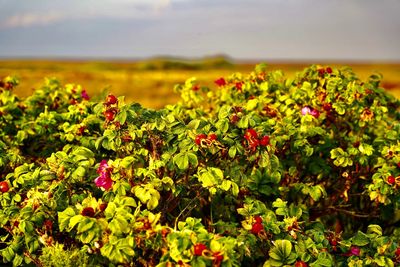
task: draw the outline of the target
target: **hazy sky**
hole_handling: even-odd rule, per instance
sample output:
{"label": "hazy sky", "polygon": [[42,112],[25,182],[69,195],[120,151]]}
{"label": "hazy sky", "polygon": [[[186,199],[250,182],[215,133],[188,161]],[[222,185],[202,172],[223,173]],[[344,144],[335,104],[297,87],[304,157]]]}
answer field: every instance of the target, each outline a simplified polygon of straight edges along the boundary
{"label": "hazy sky", "polygon": [[225,54],[237,59],[311,59],[400,60],[400,0],[34,0],[0,0],[0,57],[97,57],[138,58],[161,55],[196,57],[217,54]]}

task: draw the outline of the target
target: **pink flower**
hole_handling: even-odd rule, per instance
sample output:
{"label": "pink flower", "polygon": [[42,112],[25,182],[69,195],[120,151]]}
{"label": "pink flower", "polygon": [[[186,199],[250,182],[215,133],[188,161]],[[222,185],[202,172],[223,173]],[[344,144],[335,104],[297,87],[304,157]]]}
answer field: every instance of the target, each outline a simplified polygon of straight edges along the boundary
{"label": "pink flower", "polygon": [[102,160],[100,163],[99,168],[98,166],[97,173],[99,173],[100,174],[105,172],[108,171],[109,167],[107,162],[106,160]]}
{"label": "pink flower", "polygon": [[307,106],[306,106],[302,108],[301,112],[303,116],[311,113],[311,108]]}
{"label": "pink flower", "polygon": [[97,187],[101,187],[105,189],[106,190],[108,190],[112,187],[113,183],[112,179],[111,178],[109,173],[107,172],[108,173],[103,173],[98,177],[94,180],[95,183]]}
{"label": "pink flower", "polygon": [[312,109],[310,113],[313,117],[318,118],[320,115],[319,111],[314,109]]}
{"label": "pink flower", "polygon": [[216,80],[215,79],[215,84],[219,86],[225,86],[226,84],[226,82],[224,78],[220,78]]}
{"label": "pink flower", "polygon": [[306,106],[301,109],[301,112],[303,116],[309,114],[316,118],[318,118],[320,115],[319,111],[315,109],[308,107],[310,106]]}
{"label": "pink flower", "polygon": [[355,256],[360,256],[360,248],[356,246],[352,246],[350,250],[351,254]]}
{"label": "pink flower", "polygon": [[342,255],[349,257],[352,256],[360,256],[360,252],[361,252],[360,248],[356,246],[352,246],[349,251]]}
{"label": "pink flower", "polygon": [[88,95],[86,90],[83,90],[81,94],[81,97],[86,100],[89,100],[90,99],[89,95]]}
{"label": "pink flower", "polygon": [[100,174],[94,181],[97,187],[102,187],[107,190],[111,188],[113,183],[113,182],[111,178],[111,173],[112,169],[108,164],[106,160],[102,160],[97,170],[97,173]]}

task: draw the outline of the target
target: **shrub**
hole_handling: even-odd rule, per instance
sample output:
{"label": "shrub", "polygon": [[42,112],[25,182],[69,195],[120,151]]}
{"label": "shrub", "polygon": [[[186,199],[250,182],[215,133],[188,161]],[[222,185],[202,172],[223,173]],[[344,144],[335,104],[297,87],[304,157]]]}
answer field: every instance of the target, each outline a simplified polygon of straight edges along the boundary
{"label": "shrub", "polygon": [[200,86],[193,78],[175,88],[181,95],[182,102],[159,110],[145,109],[138,104],[125,104],[123,97],[108,96],[104,102],[93,102],[80,86],[71,84],[63,86],[55,80],[49,79],[27,99],[20,99],[11,92],[19,81],[9,77],[0,82],[0,206],[0,253],[2,262],[16,265],[58,266],[62,260],[64,265],[147,266],[281,266],[285,265],[306,266],[393,266],[400,262],[398,219],[400,178],[399,101],[386,93],[379,85],[380,76],[374,75],[362,83],[349,68],[336,69],[310,66],[293,78],[286,78],[281,71],[267,71],[266,65],[259,65],[247,76],[237,73],[225,78],[217,78],[215,90]]}

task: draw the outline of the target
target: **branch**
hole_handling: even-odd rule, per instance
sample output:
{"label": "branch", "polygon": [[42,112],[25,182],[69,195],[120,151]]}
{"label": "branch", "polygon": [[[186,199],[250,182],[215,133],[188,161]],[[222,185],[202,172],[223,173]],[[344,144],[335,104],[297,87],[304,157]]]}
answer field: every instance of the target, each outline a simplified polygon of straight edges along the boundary
{"label": "branch", "polygon": [[28,251],[24,251],[24,256],[25,256],[31,260],[35,265],[39,267],[43,267],[43,265],[40,260],[34,258]]}
{"label": "branch", "polygon": [[335,211],[338,212],[358,218],[376,218],[380,216],[369,214],[358,214],[354,211],[350,211],[343,209],[338,208],[333,206],[330,206],[327,208]]}

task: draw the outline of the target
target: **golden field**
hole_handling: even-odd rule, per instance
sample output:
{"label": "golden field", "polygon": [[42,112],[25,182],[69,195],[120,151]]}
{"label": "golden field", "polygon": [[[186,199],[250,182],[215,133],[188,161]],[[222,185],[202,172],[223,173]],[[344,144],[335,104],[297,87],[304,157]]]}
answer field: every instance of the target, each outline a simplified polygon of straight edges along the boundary
{"label": "golden field", "polygon": [[[235,72],[249,73],[257,63],[249,62],[232,63],[224,58],[219,57],[195,61],[187,61],[168,59],[153,59],[133,62],[127,61],[100,61],[66,60],[0,60],[0,78],[11,75],[20,78],[20,84],[15,91],[21,97],[29,95],[36,88],[40,87],[46,77],[55,77],[63,83],[73,83],[80,84],[88,91],[91,96],[100,96],[110,92],[116,95],[124,95],[129,102],[138,102],[147,107],[154,108],[159,108],[177,101],[179,97],[173,91],[174,85],[180,83],[191,77],[196,77],[200,85],[213,86],[213,81],[221,77],[227,76]],[[400,99],[400,63],[361,63],[341,62],[337,63],[315,62],[266,62],[271,70],[282,69],[287,77],[291,77],[308,65],[316,63],[325,66],[348,66],[352,68],[361,80],[366,80],[369,75],[378,72],[384,76],[381,86],[385,88],[392,94]]]}

